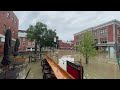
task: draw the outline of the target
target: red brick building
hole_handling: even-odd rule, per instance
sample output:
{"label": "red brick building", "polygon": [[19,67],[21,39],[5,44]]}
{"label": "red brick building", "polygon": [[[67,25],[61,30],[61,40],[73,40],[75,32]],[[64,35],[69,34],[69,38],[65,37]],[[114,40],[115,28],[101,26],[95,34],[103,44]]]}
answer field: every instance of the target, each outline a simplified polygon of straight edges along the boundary
{"label": "red brick building", "polygon": [[5,34],[4,36],[6,29],[10,28],[8,29],[11,29],[12,33],[12,44],[13,44],[18,36],[18,29],[19,21],[17,17],[16,16],[13,11],[0,11],[0,53],[3,53],[4,42],[5,40]]}
{"label": "red brick building", "polygon": [[120,21],[116,20],[112,20],[112,21],[107,22],[103,24],[93,27],[90,28],[83,31],[79,32],[75,34],[74,35],[74,42],[75,46],[79,44],[84,33],[84,32],[89,31],[91,31],[93,33],[94,39],[96,42],[96,46],[98,46],[98,48],[103,49],[106,51],[108,51],[108,52],[112,58],[115,57],[115,50],[114,48],[115,42],[120,43]]}
{"label": "red brick building", "polygon": [[18,36],[20,41],[20,44],[19,51],[23,52],[26,51],[34,51],[35,49],[35,42],[29,41],[26,36],[27,35],[27,31],[23,30],[19,30],[18,32]]}
{"label": "red brick building", "polygon": [[59,40],[59,49],[68,50],[72,50],[74,46],[74,45],[73,41],[68,41],[70,42],[66,41]]}

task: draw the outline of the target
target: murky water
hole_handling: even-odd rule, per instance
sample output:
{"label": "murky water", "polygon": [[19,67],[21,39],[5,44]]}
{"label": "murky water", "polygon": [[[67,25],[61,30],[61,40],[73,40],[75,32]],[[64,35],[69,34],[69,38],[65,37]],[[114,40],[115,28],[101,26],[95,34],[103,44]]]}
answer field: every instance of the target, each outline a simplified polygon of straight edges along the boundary
{"label": "murky water", "polygon": [[[62,50],[64,51],[60,50],[62,51],[59,51],[59,55],[57,56],[59,56],[59,60],[58,64],[65,70],[66,70],[65,66],[67,65],[63,64],[64,60],[60,62],[61,58],[66,58],[66,56],[68,56],[75,59],[73,60],[76,61],[80,61],[80,59],[82,60],[82,64],[84,68],[84,78],[91,79],[120,79],[120,71],[118,67],[117,63],[115,59],[114,60],[109,58],[107,54],[102,54],[98,55],[95,57],[93,57],[89,58],[89,64],[87,65],[86,66],[84,57],[81,57],[83,56],[79,54],[74,52],[68,51]],[[56,61],[56,58],[55,59]]]}

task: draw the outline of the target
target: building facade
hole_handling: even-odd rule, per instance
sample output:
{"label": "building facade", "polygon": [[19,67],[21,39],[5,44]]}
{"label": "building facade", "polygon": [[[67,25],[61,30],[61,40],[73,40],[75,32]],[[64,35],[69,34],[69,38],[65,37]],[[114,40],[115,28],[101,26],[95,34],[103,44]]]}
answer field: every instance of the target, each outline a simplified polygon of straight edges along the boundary
{"label": "building facade", "polygon": [[19,30],[18,32],[18,36],[20,41],[20,45],[19,50],[20,52],[31,51],[35,51],[35,42],[33,41],[28,40],[27,37],[27,31],[23,30]]}
{"label": "building facade", "polygon": [[74,45],[73,41],[68,41],[70,42],[66,41],[59,40],[59,49],[66,50],[73,50],[74,46]]}
{"label": "building facade", "polygon": [[18,36],[18,31],[19,21],[17,17],[16,16],[13,11],[0,11],[0,53],[3,53],[4,44],[5,40],[5,35],[6,29],[10,29],[12,33],[12,44],[14,44],[16,40],[16,39]]}
{"label": "building facade", "polygon": [[95,42],[96,40],[96,45],[99,49],[103,49],[104,51],[108,51],[110,57],[113,58],[116,56],[115,45],[115,43],[120,43],[120,21],[116,20],[112,20],[112,21],[107,22],[103,24],[93,27],[87,29],[83,31],[79,32],[75,34],[74,35],[74,40],[75,46],[79,44],[81,39],[84,34],[84,32],[89,31],[91,31],[94,37]]}

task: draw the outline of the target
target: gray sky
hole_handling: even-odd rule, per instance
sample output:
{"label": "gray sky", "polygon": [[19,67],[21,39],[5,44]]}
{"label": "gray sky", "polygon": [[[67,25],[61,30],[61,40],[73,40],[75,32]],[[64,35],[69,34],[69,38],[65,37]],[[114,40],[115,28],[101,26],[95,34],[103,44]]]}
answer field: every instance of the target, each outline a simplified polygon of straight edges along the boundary
{"label": "gray sky", "polygon": [[17,16],[19,20],[19,29],[24,30],[28,30],[26,29],[30,26],[28,25],[36,25],[34,24],[38,21],[44,22],[43,23],[47,24],[48,28],[52,29],[56,29],[56,31],[60,39],[65,40],[73,40],[73,34],[81,31],[90,27],[91,27],[104,23],[113,19],[115,19],[120,20],[120,11],[14,11],[14,12]]}

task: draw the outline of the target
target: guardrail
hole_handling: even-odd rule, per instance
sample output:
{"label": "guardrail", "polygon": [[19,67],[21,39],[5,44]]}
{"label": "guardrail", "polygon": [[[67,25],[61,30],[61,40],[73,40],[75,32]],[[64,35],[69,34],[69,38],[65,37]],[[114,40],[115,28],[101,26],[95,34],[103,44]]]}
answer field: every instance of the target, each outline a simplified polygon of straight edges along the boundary
{"label": "guardrail", "polygon": [[45,58],[51,67],[57,79],[76,79],[74,77],[69,74],[69,73],[64,70],[56,63],[55,63],[53,59],[51,59],[46,53]]}

